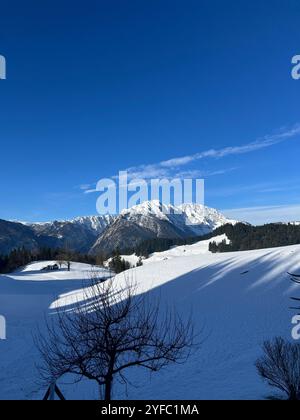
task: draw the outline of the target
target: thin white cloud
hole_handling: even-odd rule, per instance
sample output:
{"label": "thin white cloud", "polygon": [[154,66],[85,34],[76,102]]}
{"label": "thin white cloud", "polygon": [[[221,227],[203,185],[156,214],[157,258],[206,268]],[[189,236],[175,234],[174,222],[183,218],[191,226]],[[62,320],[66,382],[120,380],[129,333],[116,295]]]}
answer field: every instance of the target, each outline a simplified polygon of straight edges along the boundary
{"label": "thin white cloud", "polygon": [[146,179],[148,178],[173,176],[174,170],[178,170],[178,168],[203,159],[210,158],[218,159],[233,155],[238,155],[245,154],[267,148],[300,135],[300,124],[298,124],[293,127],[288,129],[282,129],[275,134],[265,136],[253,142],[240,146],[232,146],[219,149],[211,149],[198,153],[186,156],[171,159],[152,164],[135,166],[127,169],[127,171],[132,178],[141,178]]}
{"label": "thin white cloud", "polygon": [[223,214],[232,219],[241,221],[245,221],[255,225],[259,225],[267,223],[287,222],[291,222],[300,221],[300,204],[295,205],[267,206],[260,206],[244,208],[228,209],[222,210]]}
{"label": "thin white cloud", "polygon": [[96,185],[94,184],[80,184],[78,188],[83,191],[87,191],[94,187]]}
{"label": "thin white cloud", "polygon": [[200,178],[205,178],[213,176],[222,175],[233,171],[237,169],[237,167],[231,167],[233,168],[229,168],[217,170],[208,171],[194,170],[190,170],[182,171],[175,173],[174,178],[184,179],[193,178],[191,179]]}
{"label": "thin white cloud", "polygon": [[97,189],[95,188],[92,189],[84,190],[84,194],[89,194],[97,192]]}
{"label": "thin white cloud", "polygon": [[270,194],[286,192],[299,191],[300,189],[299,180],[290,180],[287,182],[275,182],[261,183],[255,184],[237,185],[219,188],[210,189],[209,194],[212,197],[228,197],[240,195],[241,193]]}
{"label": "thin white cloud", "polygon": [[[224,174],[233,170],[233,168],[205,172],[198,170],[181,170],[180,168],[197,161],[204,159],[220,159],[228,156],[245,154],[264,149],[293,138],[300,135],[300,123],[290,128],[282,128],[277,133],[265,136],[253,142],[240,146],[231,146],[220,149],[211,149],[194,154],[145,165],[145,164],[132,167],[126,169],[129,179],[145,179],[143,180],[158,178],[173,178],[177,177],[184,178],[208,177],[208,176]],[[87,194],[95,192],[96,183],[92,184],[83,184],[79,188]],[[113,175],[112,179],[116,179],[118,177]]]}
{"label": "thin white cloud", "polygon": [[[231,168],[223,169],[211,171],[190,170],[175,172],[171,175],[173,179],[182,179],[180,180],[186,179],[207,178],[213,176],[222,175],[229,172],[236,170],[238,168],[235,167]],[[130,174],[128,178],[131,183],[131,186],[134,186],[133,180],[137,180],[137,185],[139,185],[138,180],[143,180],[150,183],[150,179],[160,178],[161,179],[165,179],[163,178],[170,179],[171,177],[170,172],[164,171],[156,171],[158,172],[153,171],[152,174],[154,176],[144,177],[142,173],[138,173]],[[84,194],[89,194],[97,192],[96,186],[84,190]],[[113,180],[118,181],[118,175],[112,177]]]}

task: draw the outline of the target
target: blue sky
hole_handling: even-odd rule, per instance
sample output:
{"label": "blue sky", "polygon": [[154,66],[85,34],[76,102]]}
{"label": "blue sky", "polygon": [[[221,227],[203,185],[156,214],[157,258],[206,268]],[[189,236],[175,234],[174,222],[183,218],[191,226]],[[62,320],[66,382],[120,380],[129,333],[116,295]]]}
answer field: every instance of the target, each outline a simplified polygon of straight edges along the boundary
{"label": "blue sky", "polygon": [[300,117],[299,106],[300,82],[291,78],[291,58],[300,52],[300,2],[292,0],[283,1],[165,0],[110,0],[62,1],[2,0],[1,4],[0,25],[0,53],[7,59],[7,81],[0,80],[0,139],[1,143],[0,188],[0,218],[36,221],[67,218],[95,213],[97,194],[88,194],[82,188],[92,189],[95,182],[101,178],[114,176],[120,170],[128,169],[146,176],[150,173],[203,175],[206,180],[206,205],[227,210],[228,215],[260,223],[273,220],[300,219],[300,177],[299,164],[300,138]]}

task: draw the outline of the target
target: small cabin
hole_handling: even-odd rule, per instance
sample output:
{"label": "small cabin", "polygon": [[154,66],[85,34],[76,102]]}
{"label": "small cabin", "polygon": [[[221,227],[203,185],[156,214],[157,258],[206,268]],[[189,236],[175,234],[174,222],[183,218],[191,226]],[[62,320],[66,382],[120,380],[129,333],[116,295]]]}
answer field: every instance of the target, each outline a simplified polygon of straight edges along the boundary
{"label": "small cabin", "polygon": [[58,271],[59,269],[59,268],[58,264],[53,264],[55,265],[49,265],[43,268],[41,271]]}

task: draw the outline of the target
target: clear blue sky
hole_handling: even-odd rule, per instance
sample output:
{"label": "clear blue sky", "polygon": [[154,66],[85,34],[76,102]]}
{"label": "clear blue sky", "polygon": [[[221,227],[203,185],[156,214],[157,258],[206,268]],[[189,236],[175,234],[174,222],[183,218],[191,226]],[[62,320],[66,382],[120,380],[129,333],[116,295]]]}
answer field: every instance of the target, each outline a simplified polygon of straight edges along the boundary
{"label": "clear blue sky", "polygon": [[[238,209],[227,214],[258,221],[289,218],[300,219],[300,172],[299,168],[300,142],[300,82],[291,78],[291,57],[300,53],[300,2],[295,0],[244,1],[200,0],[105,0],[66,1],[2,0],[0,14],[0,53],[7,59],[7,81],[0,80],[0,137],[1,141],[0,190],[0,218],[36,221],[94,214],[97,195],[85,193],[79,186],[88,187],[101,178],[115,175],[119,170],[134,167],[137,171],[160,170],[162,161],[189,156],[189,163],[172,167],[172,172],[203,173],[206,179],[206,204],[219,209]],[[213,156],[200,158],[201,153],[213,148],[218,152]]]}

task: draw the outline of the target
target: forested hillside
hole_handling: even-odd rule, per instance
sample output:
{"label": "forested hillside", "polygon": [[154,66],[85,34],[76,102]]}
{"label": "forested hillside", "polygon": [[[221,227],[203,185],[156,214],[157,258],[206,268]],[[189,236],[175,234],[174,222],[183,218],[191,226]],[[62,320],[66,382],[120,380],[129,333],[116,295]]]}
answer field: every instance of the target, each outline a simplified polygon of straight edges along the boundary
{"label": "forested hillside", "polygon": [[226,234],[230,241],[230,245],[223,242],[219,244],[211,243],[210,246],[210,251],[215,252],[222,252],[239,251],[269,248],[292,245],[300,244],[300,226],[293,224],[269,224],[261,226],[253,226],[240,223],[234,226],[230,225],[222,226],[224,227],[216,229],[215,234]]}
{"label": "forested hillside", "polygon": [[241,223],[234,224],[227,224],[216,229],[211,233],[207,235],[184,239],[156,239],[144,241],[134,250],[129,248],[126,253],[130,254],[134,252],[138,255],[147,256],[154,252],[162,252],[174,246],[178,246],[192,244],[202,240],[206,240],[224,234],[229,238],[230,244],[223,242],[219,244],[212,242],[210,248],[210,252],[221,252],[238,251],[268,248],[300,244],[300,225],[292,224],[268,224],[261,226],[253,226],[249,224]]}

